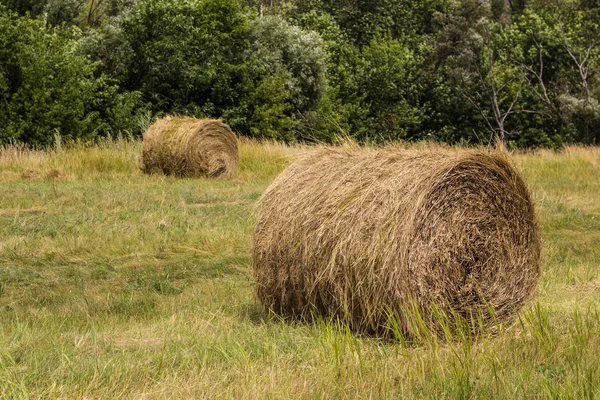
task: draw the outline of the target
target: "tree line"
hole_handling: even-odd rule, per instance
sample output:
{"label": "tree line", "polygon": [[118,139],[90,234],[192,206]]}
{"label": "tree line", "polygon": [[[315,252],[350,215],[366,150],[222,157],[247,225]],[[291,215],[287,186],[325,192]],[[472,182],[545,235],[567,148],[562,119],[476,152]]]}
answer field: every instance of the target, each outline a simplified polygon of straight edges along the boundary
{"label": "tree line", "polygon": [[63,140],[85,140],[110,135],[138,136],[152,119],[168,114],[223,118],[236,132],[247,136],[282,140],[330,142],[341,136],[369,142],[430,139],[452,143],[486,143],[495,136],[516,147],[559,146],[565,143],[599,144],[600,138],[600,0],[426,0],[418,2],[401,0],[0,0],[0,143],[18,141],[37,146],[51,145],[59,135]]}

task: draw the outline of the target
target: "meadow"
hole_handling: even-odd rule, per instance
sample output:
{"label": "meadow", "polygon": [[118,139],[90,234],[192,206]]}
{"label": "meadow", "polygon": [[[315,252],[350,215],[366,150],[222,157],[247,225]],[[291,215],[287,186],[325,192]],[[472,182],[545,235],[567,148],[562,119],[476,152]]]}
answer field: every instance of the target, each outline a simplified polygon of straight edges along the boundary
{"label": "meadow", "polygon": [[308,147],[242,141],[240,170],[234,179],[181,179],[159,175],[145,176],[138,169],[140,143],[114,139],[92,145],[77,145],[40,152],[12,145],[0,148],[0,398],[131,399],[172,398],[269,398],[378,399],[421,398],[566,398],[589,399],[600,396],[600,148],[566,147],[559,151],[542,150],[512,154],[533,192],[543,231],[543,273],[536,299],[520,313],[514,324],[495,335],[446,343],[432,338],[413,345],[358,336],[336,323],[322,321],[309,324],[284,322],[262,310],[255,297],[251,266],[254,204],[271,181]]}

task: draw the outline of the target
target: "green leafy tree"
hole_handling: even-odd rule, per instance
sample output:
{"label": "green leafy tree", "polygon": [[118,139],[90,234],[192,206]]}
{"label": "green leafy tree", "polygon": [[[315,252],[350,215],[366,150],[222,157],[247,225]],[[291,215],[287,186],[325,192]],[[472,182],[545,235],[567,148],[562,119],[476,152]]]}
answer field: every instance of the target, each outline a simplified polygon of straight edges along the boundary
{"label": "green leafy tree", "polygon": [[136,134],[136,118],[142,110],[138,93],[123,93],[106,78],[94,76],[96,65],[80,52],[79,40],[80,32],[75,28],[49,28],[44,20],[20,17],[0,6],[0,127],[0,142],[15,140],[42,146],[52,144],[57,134],[68,140],[89,139],[98,135],[125,130]]}
{"label": "green leafy tree", "polygon": [[546,6],[527,10],[515,20],[506,33],[513,64],[519,68],[526,81],[529,107],[538,110],[540,121],[520,119],[523,126],[531,127],[533,121],[538,123],[536,136],[540,137],[545,133],[554,135],[554,143],[577,141],[588,143],[598,142],[598,74],[600,62],[598,27],[598,9],[580,8],[575,2],[559,7]]}
{"label": "green leafy tree", "polygon": [[562,48],[568,56],[562,57],[567,61],[566,65],[571,77],[561,96],[561,100],[566,113],[571,117],[572,121],[577,127],[578,135],[577,139],[589,143],[600,143],[600,19],[600,7],[585,1],[576,6],[567,7],[567,12],[562,11],[557,18],[556,28]]}
{"label": "green leafy tree", "polygon": [[98,67],[95,72],[99,76],[104,74],[110,77],[114,80],[121,86],[126,87],[129,76],[130,70],[135,62],[135,55],[133,50],[123,31],[122,24],[124,17],[122,14],[111,18],[100,27],[90,30],[81,40],[81,48],[83,53],[87,55],[92,59],[98,62]]}
{"label": "green leafy tree", "polygon": [[75,25],[83,29],[101,26],[107,20],[112,17],[125,13],[133,7],[138,0],[0,0],[0,4],[4,5],[10,10],[14,11],[23,16],[28,15],[33,18],[40,16],[45,13],[47,24],[55,26],[62,24]]}
{"label": "green leafy tree", "polygon": [[351,134],[361,140],[373,140],[408,139],[420,128],[427,108],[421,102],[421,78],[419,74],[422,61],[419,55],[397,40],[390,39],[374,40],[360,52],[360,61],[354,65],[354,77],[351,90],[347,87],[341,90],[342,103],[352,105],[346,108],[346,118],[349,123]]}
{"label": "green leafy tree", "polygon": [[249,122],[249,130],[254,136],[279,137],[287,140],[301,138],[305,133],[302,126],[302,116],[316,109],[327,91],[326,77],[327,69],[327,56],[320,36],[314,32],[308,32],[290,24],[278,16],[265,16],[257,19],[251,24],[250,35],[250,46],[245,52],[251,81],[245,86],[243,102],[250,113]]}
{"label": "green leafy tree", "polygon": [[302,25],[319,32],[324,40],[325,46],[329,54],[328,79],[330,86],[328,97],[329,110],[327,116],[330,132],[337,133],[341,130],[347,135],[363,140],[415,139],[426,135],[422,128],[429,115],[430,108],[425,96],[430,89],[431,78],[426,74],[424,53],[425,45],[422,41],[415,51],[414,40],[406,41],[386,37],[375,39],[367,46],[358,46],[350,36],[342,29],[331,15],[325,12],[313,10],[302,15],[299,20]]}
{"label": "green leafy tree", "polygon": [[129,90],[140,90],[157,111],[175,112],[202,115],[221,116],[225,110],[238,105],[240,97],[238,86],[244,78],[243,54],[248,42],[248,20],[237,0],[149,0],[137,4],[129,17],[124,20],[122,26],[124,36],[130,46],[134,60],[129,66],[123,85]]}
{"label": "green leafy tree", "polygon": [[[540,111],[523,100],[525,83],[518,67],[511,60],[511,49],[505,37],[507,29],[504,24],[510,26],[506,20],[502,21],[504,17],[493,14],[500,12],[494,9],[494,3],[481,0],[462,0],[456,3],[452,13],[439,17],[443,27],[438,36],[436,46],[436,67],[448,80],[456,95],[469,103],[472,111],[478,118],[472,120],[471,129],[478,138],[496,138],[513,143],[518,143],[523,133],[518,121],[521,114],[535,115]],[[470,140],[474,138],[465,137]]]}
{"label": "green leafy tree", "polygon": [[3,88],[0,95],[0,101],[3,105],[0,111],[1,140],[19,140],[34,144],[48,144],[56,131],[67,138],[86,137],[93,135],[97,115],[89,110],[89,105],[93,103],[97,84],[93,78],[94,66],[86,57],[78,54],[77,41],[72,39],[73,31],[60,29],[47,30],[44,20],[32,20],[25,17],[19,17],[0,8],[0,81]]}
{"label": "green leafy tree", "polygon": [[338,25],[357,46],[367,46],[376,38],[386,36],[395,39],[402,39],[431,34],[438,29],[434,15],[447,9],[452,2],[448,0],[428,0],[419,2],[404,0],[364,0],[360,1],[350,0],[308,0],[291,2],[295,5],[295,13],[302,14],[317,10],[331,14]]}

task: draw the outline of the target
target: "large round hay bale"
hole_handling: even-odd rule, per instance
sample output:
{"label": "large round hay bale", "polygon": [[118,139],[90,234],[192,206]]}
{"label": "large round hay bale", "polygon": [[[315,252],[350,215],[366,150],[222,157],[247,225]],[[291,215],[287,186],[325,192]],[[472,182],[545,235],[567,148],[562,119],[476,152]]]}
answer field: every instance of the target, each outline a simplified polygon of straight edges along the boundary
{"label": "large round hay bale", "polygon": [[341,318],[352,329],[369,334],[388,335],[397,331],[410,337],[425,325],[428,332],[456,332],[457,320],[472,333],[510,320],[536,290],[540,275],[541,241],[537,219],[528,189],[519,174],[503,154],[496,152],[440,149],[410,150],[390,147],[378,150],[324,149],[295,162],[276,179],[266,191],[259,204],[254,240],[253,261],[258,297],[262,303],[283,316]]}
{"label": "large round hay bale", "polygon": [[166,175],[187,176],[204,176],[208,177],[231,176],[237,169],[239,162],[239,156],[236,136],[228,126],[219,120],[209,119],[197,119],[186,117],[168,117],[158,120],[150,126],[143,136],[142,151],[142,168],[144,172],[149,173],[161,171]]}

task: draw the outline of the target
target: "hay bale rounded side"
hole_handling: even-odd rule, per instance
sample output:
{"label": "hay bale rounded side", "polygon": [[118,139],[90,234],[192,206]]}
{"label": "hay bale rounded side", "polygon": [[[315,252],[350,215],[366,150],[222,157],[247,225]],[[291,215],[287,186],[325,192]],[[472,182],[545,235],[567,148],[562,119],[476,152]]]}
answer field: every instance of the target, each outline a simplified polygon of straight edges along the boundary
{"label": "hay bale rounded side", "polygon": [[[465,321],[488,329],[510,320],[536,290],[541,270],[541,238],[533,205],[526,184],[503,154],[491,152],[435,149],[417,151],[387,148],[378,150],[329,149],[318,152],[294,163],[271,184],[260,201],[254,238],[253,262],[258,298],[265,305],[281,315],[289,317],[310,317],[316,315],[344,320],[353,330],[370,334],[389,335],[395,329],[410,337],[420,329],[414,320],[424,321],[428,328],[439,333],[455,326],[452,321]],[[391,326],[390,314],[394,316],[397,326]]]}
{"label": "hay bale rounded side", "polygon": [[184,176],[204,176],[208,177],[231,176],[237,169],[239,162],[239,156],[237,138],[229,126],[218,120],[210,119],[197,119],[186,117],[168,117],[158,120],[150,126],[143,136],[142,149],[142,170],[146,173],[162,172],[167,175]]}

